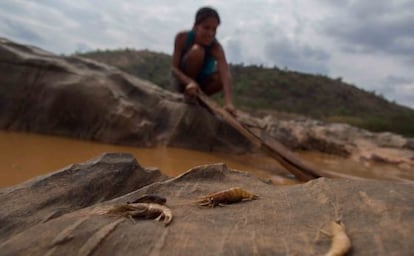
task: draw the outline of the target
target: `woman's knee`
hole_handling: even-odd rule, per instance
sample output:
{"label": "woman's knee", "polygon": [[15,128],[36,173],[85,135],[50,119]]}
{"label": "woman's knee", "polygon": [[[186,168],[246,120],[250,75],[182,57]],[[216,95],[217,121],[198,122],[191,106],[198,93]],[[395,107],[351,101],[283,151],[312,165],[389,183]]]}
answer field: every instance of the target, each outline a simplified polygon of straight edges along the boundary
{"label": "woman's knee", "polygon": [[196,79],[202,68],[204,63],[205,51],[203,47],[195,44],[190,48],[186,54],[183,59],[182,65],[182,69],[185,74],[194,79]]}
{"label": "woman's knee", "polygon": [[198,62],[202,63],[204,62],[205,54],[205,48],[197,44],[194,44],[187,52],[184,58],[184,61],[187,62]]}

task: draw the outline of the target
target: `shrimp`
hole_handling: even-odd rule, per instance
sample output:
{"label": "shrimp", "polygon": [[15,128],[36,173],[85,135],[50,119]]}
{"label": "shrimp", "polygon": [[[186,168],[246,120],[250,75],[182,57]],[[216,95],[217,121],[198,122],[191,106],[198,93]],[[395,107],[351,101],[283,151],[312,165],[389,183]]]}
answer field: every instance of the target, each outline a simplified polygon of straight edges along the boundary
{"label": "shrimp", "polygon": [[115,206],[108,211],[107,214],[114,215],[118,215],[129,218],[134,222],[134,218],[145,218],[149,219],[150,218],[159,221],[164,218],[164,225],[166,226],[170,224],[173,218],[171,210],[166,206],[154,203],[130,203],[126,204]]}
{"label": "shrimp", "polygon": [[351,247],[351,243],[350,239],[346,233],[345,230],[345,225],[340,221],[332,221],[331,224],[331,231],[332,241],[330,249],[325,255],[326,256],[340,256],[344,255],[349,251]]}
{"label": "shrimp", "polygon": [[323,233],[327,236],[331,237],[331,245],[329,251],[323,256],[341,256],[345,255],[349,251],[351,247],[351,243],[350,239],[345,230],[345,225],[339,220],[334,221],[330,222],[330,232],[319,229],[317,236],[317,241],[319,238],[319,233]]}
{"label": "shrimp", "polygon": [[230,204],[240,202],[244,200],[254,200],[258,198],[258,196],[246,191],[239,187],[235,187],[226,190],[206,195],[194,202],[200,206],[214,207],[218,205],[225,204]]}

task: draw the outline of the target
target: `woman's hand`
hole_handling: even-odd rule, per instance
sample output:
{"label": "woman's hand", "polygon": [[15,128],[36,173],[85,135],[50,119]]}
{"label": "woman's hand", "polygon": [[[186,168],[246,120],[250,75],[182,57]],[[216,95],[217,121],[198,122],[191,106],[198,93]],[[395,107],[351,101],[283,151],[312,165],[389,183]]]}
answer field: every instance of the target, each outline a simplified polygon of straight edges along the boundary
{"label": "woman's hand", "polygon": [[234,117],[238,117],[237,116],[236,110],[233,104],[231,103],[229,103],[224,106],[225,110],[229,113]]}
{"label": "woman's hand", "polygon": [[199,88],[198,84],[194,81],[191,81],[191,82],[187,84],[185,89],[185,93],[192,96],[196,96],[198,92]]}

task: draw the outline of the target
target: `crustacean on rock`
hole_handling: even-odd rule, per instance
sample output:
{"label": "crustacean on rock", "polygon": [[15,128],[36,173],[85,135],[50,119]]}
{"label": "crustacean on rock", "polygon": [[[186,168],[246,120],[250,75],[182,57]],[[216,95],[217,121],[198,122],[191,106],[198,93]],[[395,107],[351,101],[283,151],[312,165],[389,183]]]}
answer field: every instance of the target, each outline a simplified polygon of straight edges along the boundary
{"label": "crustacean on rock", "polygon": [[173,217],[171,210],[166,206],[154,203],[131,203],[125,204],[115,206],[107,211],[107,214],[112,215],[117,215],[129,218],[134,222],[135,222],[134,218],[139,218],[154,219],[158,221],[164,219],[165,226],[169,225],[172,221]]}
{"label": "crustacean on rock", "polygon": [[196,204],[200,206],[214,207],[219,205],[226,204],[230,204],[240,202],[244,200],[253,200],[258,199],[258,196],[251,193],[239,187],[235,187],[229,189],[214,193],[206,195],[195,201]]}

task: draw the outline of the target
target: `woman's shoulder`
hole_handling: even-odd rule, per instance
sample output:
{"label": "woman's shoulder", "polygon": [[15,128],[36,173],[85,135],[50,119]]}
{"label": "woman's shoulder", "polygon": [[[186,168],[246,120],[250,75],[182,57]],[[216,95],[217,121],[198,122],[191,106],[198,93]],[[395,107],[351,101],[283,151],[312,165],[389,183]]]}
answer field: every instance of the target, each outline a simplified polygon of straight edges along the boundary
{"label": "woman's shoulder", "polygon": [[215,38],[211,45],[213,48],[222,48],[222,46],[218,39]]}
{"label": "woman's shoulder", "polygon": [[175,40],[185,40],[190,32],[192,31],[190,30],[183,30],[185,31],[181,31],[177,33],[175,38],[177,39]]}
{"label": "woman's shoulder", "polygon": [[223,48],[219,41],[216,38],[211,45],[210,47],[212,54],[217,55],[215,54],[219,54],[223,52]]}
{"label": "woman's shoulder", "polygon": [[188,31],[181,31],[176,34],[174,42],[176,48],[181,49],[183,49],[187,40],[188,34],[190,31],[186,30]]}

